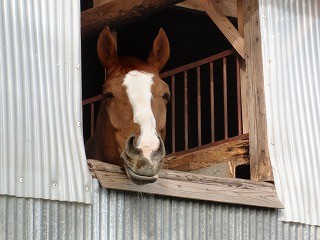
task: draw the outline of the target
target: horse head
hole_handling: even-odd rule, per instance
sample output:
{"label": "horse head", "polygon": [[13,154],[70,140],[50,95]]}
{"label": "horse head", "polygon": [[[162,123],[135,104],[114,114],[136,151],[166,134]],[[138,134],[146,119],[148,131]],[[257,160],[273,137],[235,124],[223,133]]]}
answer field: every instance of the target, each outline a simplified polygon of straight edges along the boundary
{"label": "horse head", "polygon": [[170,93],[168,85],[159,77],[159,71],[163,68],[169,57],[170,52],[168,40],[164,30],[160,29],[148,58],[145,62],[136,58],[128,57],[118,57],[116,50],[115,42],[107,26],[101,33],[98,40],[97,49],[99,58],[106,70],[106,76],[103,88],[103,96],[97,120],[95,132],[93,136],[86,145],[87,157],[122,166],[131,180],[136,183],[142,184],[156,181],[158,172],[160,168],[165,152],[164,142],[166,130],[166,105],[170,97]]}

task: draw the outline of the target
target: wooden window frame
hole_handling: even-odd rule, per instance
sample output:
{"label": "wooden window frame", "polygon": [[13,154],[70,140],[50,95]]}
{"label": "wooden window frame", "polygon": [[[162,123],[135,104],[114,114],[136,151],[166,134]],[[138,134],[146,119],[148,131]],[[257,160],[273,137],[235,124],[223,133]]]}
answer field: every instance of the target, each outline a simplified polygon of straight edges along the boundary
{"label": "wooden window frame", "polygon": [[[249,131],[250,161],[251,180],[220,178],[167,170],[160,171],[159,178],[155,183],[144,185],[133,184],[122,171],[119,167],[89,159],[89,166],[93,176],[97,178],[103,187],[121,190],[140,192],[195,199],[273,208],[282,208],[282,205],[278,199],[274,185],[257,181],[273,181],[269,152],[268,153],[264,88],[262,54],[261,37],[259,21],[259,7],[258,0],[237,0],[238,30],[234,28],[227,18],[215,8],[214,0],[198,0],[210,17],[217,25],[238,52],[245,59],[240,61],[242,87],[241,92],[248,105],[242,104],[245,114],[246,121],[243,125],[244,132]],[[82,12],[82,35],[86,37],[105,26],[107,21],[114,25],[114,19],[100,19],[108,8],[114,11],[121,6],[113,4],[118,0],[108,1],[98,7]],[[180,1],[166,0],[151,0],[148,7],[160,6],[165,7]],[[135,4],[130,1],[124,7],[129,11]],[[127,20],[113,13],[113,18],[119,17],[121,24]],[[140,16],[133,16],[134,20]]]}

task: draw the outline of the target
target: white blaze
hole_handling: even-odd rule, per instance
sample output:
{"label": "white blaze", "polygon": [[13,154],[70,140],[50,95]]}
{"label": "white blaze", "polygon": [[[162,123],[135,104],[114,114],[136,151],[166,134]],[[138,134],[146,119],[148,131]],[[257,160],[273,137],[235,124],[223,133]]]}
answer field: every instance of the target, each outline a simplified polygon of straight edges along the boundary
{"label": "white blaze", "polygon": [[133,109],[134,122],[140,125],[140,136],[137,142],[138,146],[143,152],[144,157],[150,160],[151,153],[158,149],[160,143],[156,131],[156,123],[151,107],[151,97],[152,99],[151,87],[153,83],[153,74],[135,70],[127,73],[124,79],[123,85],[125,86],[127,91],[128,97]]}

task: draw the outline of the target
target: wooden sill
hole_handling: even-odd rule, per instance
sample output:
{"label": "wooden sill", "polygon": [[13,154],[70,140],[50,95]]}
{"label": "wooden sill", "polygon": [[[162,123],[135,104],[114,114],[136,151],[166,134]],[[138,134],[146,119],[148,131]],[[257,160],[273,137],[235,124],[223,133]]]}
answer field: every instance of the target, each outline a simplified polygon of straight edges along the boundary
{"label": "wooden sill", "polygon": [[248,180],[227,178],[220,178],[170,170],[161,170],[159,173],[159,179],[154,183],[142,185],[137,185],[133,183],[128,179],[126,174],[118,166],[89,159],[88,163],[90,170],[104,188],[146,193],[183,198],[234,204],[272,208],[283,208],[282,204],[278,199],[274,185],[268,183],[258,182]]}

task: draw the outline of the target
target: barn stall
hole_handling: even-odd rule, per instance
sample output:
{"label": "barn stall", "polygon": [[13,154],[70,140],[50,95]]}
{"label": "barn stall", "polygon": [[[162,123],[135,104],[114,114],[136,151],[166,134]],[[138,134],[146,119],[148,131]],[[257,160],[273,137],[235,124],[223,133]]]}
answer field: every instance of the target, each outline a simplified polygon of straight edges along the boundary
{"label": "barn stall", "polygon": [[[209,144],[203,140],[205,134],[197,124],[196,131],[189,133],[190,120],[183,110],[181,117],[172,118],[174,110],[171,106],[170,135],[171,153],[167,156],[165,167],[156,183],[143,186],[132,185],[117,167],[90,160],[88,166],[85,158],[81,98],[81,63],[81,34],[83,43],[107,24],[115,29],[120,43],[125,26],[143,17],[172,6],[176,1],[152,1],[143,7],[144,1],[133,1],[123,5],[117,0],[109,2],[96,2],[94,8],[81,12],[78,1],[48,3],[44,1],[13,2],[8,0],[0,4],[0,40],[1,124],[0,239],[235,239],[318,239],[320,234],[319,221],[319,188],[316,181],[319,177],[317,130],[318,111],[317,100],[318,84],[316,80],[318,68],[315,58],[319,53],[318,32],[319,7],[316,2],[246,1],[223,1],[225,5],[218,4],[214,1],[182,2],[178,7],[180,11],[189,11],[193,14],[208,14],[218,28],[222,31],[237,53],[245,58],[246,68],[241,57],[235,57],[235,96],[237,131],[229,137],[227,112],[222,108],[222,141],[215,132],[211,122],[217,123],[216,118],[209,116]],[[250,150],[250,158],[244,153],[231,164],[229,159],[219,160],[236,141],[247,139]],[[204,82],[197,77],[205,75],[201,67],[201,62],[209,65],[208,83],[210,87],[210,65],[216,66],[217,55],[211,53],[208,61],[193,61],[195,89]],[[166,71],[170,86],[182,85],[181,92],[177,91],[176,99],[191,87],[181,84],[193,73],[183,73],[190,69],[184,66],[181,80],[176,77],[177,69]],[[238,159],[248,159],[250,166],[250,180],[235,179]],[[232,167],[220,169],[225,178],[217,178],[215,172],[222,163]],[[228,81],[223,66],[228,66],[222,55],[222,82]],[[238,18],[238,31],[232,24],[225,15]],[[194,100],[186,99],[190,106],[199,98],[196,92]],[[193,160],[206,163],[196,167],[191,164]],[[183,125],[183,131],[175,129],[174,124]],[[210,93],[207,107],[212,112]],[[222,97],[222,105],[228,99],[225,93]],[[194,113],[201,118],[196,104]],[[221,155],[214,159],[216,151],[222,151]],[[256,181],[274,181],[275,185]],[[91,106],[89,116],[96,114]],[[241,109],[247,104],[247,113]],[[247,78],[241,77],[246,69]],[[206,98],[201,94],[200,103]],[[177,145],[172,143],[176,135]],[[243,38],[241,23],[243,18]],[[195,137],[194,145],[189,145]],[[89,119],[94,123],[94,117]]]}

